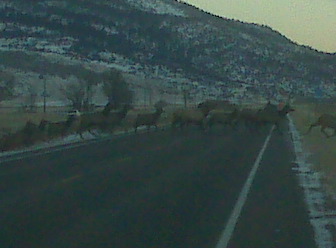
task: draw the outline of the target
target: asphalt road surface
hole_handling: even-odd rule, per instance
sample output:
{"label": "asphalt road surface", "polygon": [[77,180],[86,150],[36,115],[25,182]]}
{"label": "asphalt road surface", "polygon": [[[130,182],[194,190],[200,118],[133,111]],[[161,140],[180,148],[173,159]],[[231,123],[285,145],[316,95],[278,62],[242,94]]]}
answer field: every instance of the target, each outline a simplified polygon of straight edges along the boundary
{"label": "asphalt road surface", "polygon": [[[0,248],[7,248],[180,248],[216,248],[235,206],[239,195],[248,176],[269,133],[269,127],[255,134],[243,129],[233,130],[217,127],[209,132],[202,132],[194,126],[184,132],[168,130],[132,135],[45,154],[36,154],[31,157],[7,162],[0,162]],[[315,247],[312,228],[309,223],[302,190],[298,185],[298,181],[291,169],[293,158],[292,148],[288,135],[283,135],[273,132],[264,154],[244,205],[241,211],[227,247],[232,248],[311,248]]]}

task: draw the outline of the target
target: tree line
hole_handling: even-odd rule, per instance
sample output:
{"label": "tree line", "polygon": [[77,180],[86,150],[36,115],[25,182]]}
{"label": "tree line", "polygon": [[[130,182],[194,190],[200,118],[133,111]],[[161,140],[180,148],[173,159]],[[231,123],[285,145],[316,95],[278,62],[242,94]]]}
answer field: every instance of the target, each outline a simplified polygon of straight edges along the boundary
{"label": "tree line", "polygon": [[[102,90],[108,101],[114,108],[118,108],[124,104],[132,104],[133,96],[128,84],[120,71],[113,69],[102,72],[95,72],[80,65],[75,65],[71,67],[71,75],[69,70],[65,71],[68,73],[62,74],[63,78],[69,79],[67,83],[62,85],[59,90],[62,94],[71,104],[72,108],[86,111],[91,110],[94,105],[92,100],[98,85],[102,85]],[[0,70],[0,103],[5,100],[9,100],[20,96],[15,89],[18,85],[23,83],[18,81],[14,75],[4,70]],[[36,90],[32,90],[30,86],[28,86],[28,93],[31,101],[29,104],[34,106],[37,94]],[[45,75],[41,72],[39,79],[45,80]]]}

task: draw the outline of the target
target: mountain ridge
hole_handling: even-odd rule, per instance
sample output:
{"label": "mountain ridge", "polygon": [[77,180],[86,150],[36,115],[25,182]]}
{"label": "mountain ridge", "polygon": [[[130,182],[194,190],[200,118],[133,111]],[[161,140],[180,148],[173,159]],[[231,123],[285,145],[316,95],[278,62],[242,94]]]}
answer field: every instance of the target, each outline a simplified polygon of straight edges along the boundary
{"label": "mountain ridge", "polygon": [[[291,92],[303,96],[315,96],[317,89],[326,94],[331,92],[335,81],[334,72],[336,68],[336,54],[323,53],[306,46],[298,45],[280,33],[267,26],[242,22],[214,15],[183,2],[172,0],[148,0],[144,1],[122,0],[109,1],[99,0],[94,2],[86,0],[52,1],[48,0],[32,1],[16,0],[12,1],[4,0],[0,6],[0,20],[2,24],[2,36],[0,40],[0,48],[4,51],[16,50],[55,54],[84,60],[104,63],[108,66],[118,66],[127,72],[149,78],[161,77],[169,85],[169,81],[183,81],[190,85],[197,81],[196,91],[201,91],[203,87],[214,88],[211,97],[225,97],[248,98],[257,93],[266,98],[274,98],[281,97],[281,92]],[[123,63],[128,63],[128,67],[122,67]],[[7,66],[0,62],[3,67]]]}

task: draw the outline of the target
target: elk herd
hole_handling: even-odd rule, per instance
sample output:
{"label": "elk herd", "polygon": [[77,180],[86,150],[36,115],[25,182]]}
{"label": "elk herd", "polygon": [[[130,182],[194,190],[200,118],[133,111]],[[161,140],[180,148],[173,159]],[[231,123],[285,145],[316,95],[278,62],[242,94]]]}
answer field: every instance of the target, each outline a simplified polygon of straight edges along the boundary
{"label": "elk herd", "polygon": [[279,131],[281,131],[280,124],[285,120],[285,116],[290,112],[295,110],[288,103],[281,108],[268,102],[264,108],[260,109],[253,109],[243,108],[238,105],[225,101],[213,100],[209,100],[198,104],[197,109],[187,110],[181,110],[173,112],[172,125],[174,127],[178,126],[181,128],[190,124],[198,125],[202,130],[210,130],[215,125],[219,125],[235,127],[240,123],[251,130],[258,130],[258,127],[268,124],[274,124]]}
{"label": "elk herd", "polygon": [[[273,104],[269,101],[264,107],[259,109],[245,108],[236,104],[223,100],[207,100],[198,104],[196,108],[190,109],[182,109],[172,110],[170,122],[173,131],[178,128],[182,130],[190,125],[197,125],[201,130],[208,131],[212,129],[214,125],[227,126],[233,128],[241,126],[251,131],[258,131],[260,127],[266,126],[268,124],[274,125],[277,130],[282,134],[282,123],[286,121],[286,115],[294,110],[288,102],[282,106]],[[83,138],[83,133],[88,132],[96,136],[98,131],[107,132],[113,132],[115,128],[123,126],[123,122],[128,112],[134,108],[131,105],[125,104],[118,110],[112,111],[112,105],[108,103],[103,110],[91,113],[81,113],[77,110],[68,113],[66,120],[58,122],[53,122],[42,119],[38,125],[28,121],[24,127],[15,133],[7,133],[0,138],[0,151],[12,150],[22,146],[32,145],[38,141],[46,141],[71,134],[76,134]],[[164,112],[165,104],[155,105],[155,111],[135,114],[132,124],[135,134],[140,126],[145,126],[148,130],[152,127],[158,128],[158,121]],[[304,134],[309,134],[313,127],[321,126],[321,131],[328,137],[336,136],[336,117],[328,114],[323,114],[317,121],[310,125],[309,130]],[[326,127],[334,130],[333,134],[329,135],[325,131]]]}
{"label": "elk herd", "polygon": [[121,109],[111,113],[111,104],[106,104],[103,110],[101,111],[90,113],[81,113],[77,110],[69,112],[65,121],[53,122],[43,119],[37,125],[29,120],[22,129],[14,133],[8,133],[3,135],[0,140],[0,151],[4,151],[16,149],[16,148],[31,145],[39,141],[48,141],[54,138],[57,138],[72,134],[76,134],[83,138],[83,133],[88,132],[94,135],[97,135],[96,130],[113,132],[116,127],[120,126],[128,111],[133,108],[129,105],[124,105]]}

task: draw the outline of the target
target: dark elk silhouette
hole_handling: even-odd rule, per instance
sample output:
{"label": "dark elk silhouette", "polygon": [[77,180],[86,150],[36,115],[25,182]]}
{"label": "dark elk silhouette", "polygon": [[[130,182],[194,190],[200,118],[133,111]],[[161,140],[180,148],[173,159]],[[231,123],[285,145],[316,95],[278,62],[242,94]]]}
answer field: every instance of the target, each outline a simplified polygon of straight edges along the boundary
{"label": "dark elk silhouette", "polygon": [[71,129],[76,121],[79,121],[80,114],[78,110],[68,113],[68,117],[65,121],[53,122],[43,119],[41,121],[39,125],[40,129],[44,131],[45,137],[49,139],[59,137],[63,137],[68,134],[70,133]]}
{"label": "dark elk silhouette", "polygon": [[285,118],[287,114],[295,110],[289,105],[291,104],[287,103],[280,109],[278,109],[278,106],[270,103],[270,101],[269,101],[264,108],[258,110],[246,109],[242,109],[240,112],[239,117],[239,121],[244,123],[244,125],[250,128],[257,128],[263,126],[267,124],[271,124],[275,125],[276,129],[280,131],[281,132],[280,126],[282,122],[286,120]]}
{"label": "dark elk silhouette", "polygon": [[[305,134],[306,135],[310,133],[312,129],[312,128],[316,127],[321,126],[321,132],[328,138],[335,136],[336,136],[336,116],[329,114],[322,114],[318,119],[317,121],[311,124],[308,130]],[[334,134],[330,135],[324,130],[327,128],[333,129],[333,133]]]}
{"label": "dark elk silhouette", "polygon": [[85,114],[81,114],[79,118],[79,124],[76,130],[77,134],[79,134],[82,139],[83,139],[83,132],[87,131],[92,134],[96,136],[98,135],[92,131],[96,129],[101,130],[110,130],[121,123],[121,122],[125,117],[128,111],[132,108],[131,105],[125,104],[122,109],[116,112],[112,113],[110,113],[113,106],[113,105],[109,103],[107,104],[106,104],[103,110],[99,112],[89,113]]}
{"label": "dark elk silhouette", "polygon": [[239,107],[235,104],[227,100],[206,100],[206,101],[199,103],[197,107],[202,110],[210,112],[210,111],[215,109],[219,109],[226,112],[232,112]]}
{"label": "dark elk silhouette", "polygon": [[280,131],[281,131],[280,127],[280,123],[284,121],[287,114],[293,111],[296,111],[291,107],[289,103],[286,103],[281,110],[275,109],[274,107],[270,106],[266,106],[263,110],[259,110],[256,114],[255,116],[257,123],[263,125],[267,124],[271,124],[275,125],[276,129]]}
{"label": "dark elk silhouette", "polygon": [[218,109],[214,109],[209,112],[205,119],[205,127],[210,129],[214,124],[218,124],[224,126],[228,125],[232,127],[234,127],[236,126],[239,115],[239,113],[238,109],[234,109],[232,112],[228,112],[224,110]]}
{"label": "dark elk silhouette", "polygon": [[137,132],[137,128],[140,126],[147,126],[147,131],[149,131],[150,127],[153,126],[157,129],[158,128],[157,125],[159,119],[161,115],[164,111],[162,107],[160,106],[156,107],[156,108],[155,112],[152,113],[148,113],[138,114],[134,122],[134,132]]}
{"label": "dark elk silhouette", "polygon": [[181,109],[173,112],[171,124],[172,127],[175,128],[178,126],[181,128],[182,128],[187,125],[192,124],[199,125],[202,129],[203,127],[203,120],[205,117],[204,113],[202,111],[198,110],[193,110]]}
{"label": "dark elk silhouette", "polygon": [[4,151],[11,150],[21,147],[32,145],[38,141],[45,139],[44,135],[43,128],[41,125],[37,125],[30,121],[27,121],[24,127],[16,132],[7,134],[0,138],[0,151]]}
{"label": "dark elk silhouette", "polygon": [[133,109],[133,106],[129,104],[125,104],[120,110],[114,112],[110,112],[104,120],[100,123],[99,128],[103,131],[107,131],[111,132],[114,131],[117,126],[121,126],[123,121],[126,117],[129,111]]}
{"label": "dark elk silhouette", "polygon": [[102,111],[90,113],[80,113],[79,120],[79,122],[76,129],[76,133],[79,134],[82,139],[83,139],[83,132],[87,131],[94,135],[96,134],[91,130],[99,128],[102,122],[106,119],[112,108],[112,104],[108,103],[107,103]]}
{"label": "dark elk silhouette", "polygon": [[199,126],[202,129],[204,129],[204,120],[207,115],[209,111],[208,107],[203,107],[203,106],[197,109],[179,109],[174,111],[172,117],[171,126],[175,129],[178,125],[182,130],[185,126],[189,126],[191,124]]}
{"label": "dark elk silhouette", "polygon": [[137,128],[140,126],[147,126],[147,131],[149,131],[150,127],[153,126],[156,128],[157,131],[158,127],[157,125],[160,118],[163,113],[165,112],[164,109],[168,104],[167,102],[163,100],[160,100],[154,104],[155,112],[149,113],[145,113],[137,114],[133,124],[135,134],[137,132]]}
{"label": "dark elk silhouette", "polygon": [[[215,123],[219,123],[223,124],[229,120],[227,114],[231,114],[236,108],[236,106],[228,101],[224,100],[207,100],[198,104],[197,109],[184,109],[176,110],[173,114],[172,123],[172,127],[178,126],[181,128],[190,124],[197,125],[202,129],[206,129],[204,128]],[[210,117],[207,119],[205,118],[211,113]]]}

